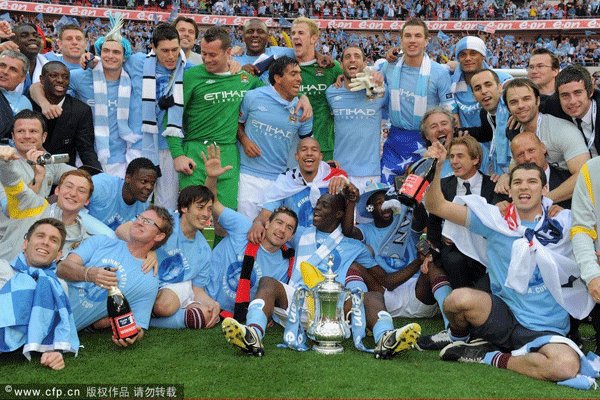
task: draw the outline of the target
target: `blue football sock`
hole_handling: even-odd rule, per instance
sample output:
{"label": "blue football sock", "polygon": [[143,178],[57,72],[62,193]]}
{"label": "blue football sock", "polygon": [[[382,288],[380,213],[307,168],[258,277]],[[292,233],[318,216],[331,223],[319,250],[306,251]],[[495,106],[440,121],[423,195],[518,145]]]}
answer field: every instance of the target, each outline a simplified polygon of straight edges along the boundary
{"label": "blue football sock", "polygon": [[248,311],[246,321],[246,325],[254,327],[259,335],[262,339],[264,336],[268,320],[264,312],[263,313],[264,301],[261,299],[256,299],[251,302],[248,307]]}
{"label": "blue football sock", "polygon": [[378,314],[378,319],[373,328],[373,334],[375,342],[377,344],[385,332],[389,331],[394,329],[393,321],[391,316],[388,312],[384,311],[380,311]]}
{"label": "blue football sock", "polygon": [[150,321],[150,327],[155,328],[180,329],[186,328],[185,323],[185,309],[180,309],[175,313],[168,317],[152,317]]}
{"label": "blue football sock", "polygon": [[452,288],[448,285],[444,285],[437,288],[433,293],[433,295],[437,302],[439,306],[444,322],[445,329],[449,327],[449,322],[443,310],[443,304],[445,300],[452,291]]}

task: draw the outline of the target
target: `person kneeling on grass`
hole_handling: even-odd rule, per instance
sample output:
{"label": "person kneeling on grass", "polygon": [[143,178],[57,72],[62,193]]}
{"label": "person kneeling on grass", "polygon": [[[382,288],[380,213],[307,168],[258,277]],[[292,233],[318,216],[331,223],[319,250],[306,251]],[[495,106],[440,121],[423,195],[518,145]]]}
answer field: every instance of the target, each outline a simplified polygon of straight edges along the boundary
{"label": "person kneeling on grass", "polygon": [[0,320],[0,354],[14,351],[22,347],[24,356],[30,360],[30,351],[41,352],[41,364],[54,370],[64,369],[65,365],[62,353],[67,351],[77,354],[79,347],[79,341],[68,297],[55,274],[57,261],[61,255],[61,249],[66,238],[66,229],[62,222],[53,218],[45,218],[37,221],[29,228],[22,246],[23,252],[10,264],[4,260],[0,260],[0,308],[2,316]]}
{"label": "person kneeling on grass", "polygon": [[[569,237],[571,219],[570,210],[563,210],[553,217],[547,215],[551,201],[543,196],[548,192],[545,172],[534,163],[518,165],[511,172],[509,181],[512,204],[503,217],[497,207],[490,205],[479,195],[458,196],[453,204],[444,198],[440,185],[440,167],[445,159],[447,150],[436,142],[428,150],[429,156],[439,158],[435,178],[426,196],[426,208],[431,213],[445,219],[444,235],[453,240],[459,250],[483,263],[490,274],[491,294],[471,288],[459,288],[452,291],[444,301],[444,311],[449,320],[449,335],[453,342],[440,351],[441,358],[448,361],[477,362],[508,369],[535,378],[586,389],[592,386],[600,371],[592,366],[589,359],[599,359],[593,352],[586,359],[575,343],[565,337],[569,329],[569,313],[578,318],[588,315],[594,304],[579,276],[579,271],[575,262]],[[471,335],[484,340],[468,341]]]}
{"label": "person kneeling on grass", "polygon": [[[289,286],[272,278],[264,277],[260,279],[257,295],[249,305],[246,326],[231,318],[226,318],[222,324],[222,330],[229,343],[242,349],[246,353],[261,357],[264,353],[262,341],[269,319],[275,314],[280,319],[287,319],[290,312],[295,288],[299,287],[303,281],[300,265],[304,260],[323,272],[327,271],[327,262],[331,255],[335,261],[334,271],[337,275],[336,281],[345,285],[348,290],[360,290],[367,292],[367,287],[352,265],[358,263],[367,268],[371,268],[377,265],[365,245],[356,240],[345,237],[342,233],[341,223],[345,213],[346,201],[342,195],[323,194],[318,200],[314,212],[313,227],[303,229],[295,238],[295,248],[299,250]],[[390,358],[399,352],[413,347],[420,333],[420,326],[413,323],[394,330],[392,317],[385,309],[382,293],[365,292],[364,310],[361,315],[366,315],[366,325],[372,330],[376,344],[375,358]],[[355,336],[354,341],[358,349],[364,349],[360,339]],[[294,347],[292,343],[288,343],[289,347]],[[352,318],[359,318],[355,313]]]}
{"label": "person kneeling on grass", "polygon": [[[219,320],[220,305],[206,293],[211,271],[211,250],[201,230],[209,226],[214,197],[209,188],[201,185],[191,185],[182,190],[177,199],[178,212],[170,212],[173,222],[173,233],[164,245],[155,250],[158,263],[158,276],[160,283],[158,295],[154,303],[150,327],[178,329],[187,328],[191,329],[212,328]],[[117,235],[127,241],[134,222],[128,222],[118,227],[116,231]]]}

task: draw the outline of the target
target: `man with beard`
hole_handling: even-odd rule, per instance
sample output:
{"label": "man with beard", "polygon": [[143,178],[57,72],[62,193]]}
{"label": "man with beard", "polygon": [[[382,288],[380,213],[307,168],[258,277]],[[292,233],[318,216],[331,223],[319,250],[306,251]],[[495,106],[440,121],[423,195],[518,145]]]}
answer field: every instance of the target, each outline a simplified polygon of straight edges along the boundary
{"label": "man with beard", "polygon": [[[394,64],[385,64],[382,68],[390,92],[389,101],[389,107],[391,126],[388,139],[385,143],[381,163],[383,172],[382,179],[388,183],[392,183],[393,178],[388,177],[395,175],[403,175],[407,168],[421,157],[423,146],[419,129],[423,117],[426,111],[432,107],[441,106],[452,112],[455,106],[448,71],[438,63],[430,59],[426,52],[426,48],[429,42],[430,34],[425,22],[418,18],[412,18],[404,24],[401,31],[402,47],[402,57]],[[395,49],[396,53],[401,49]]]}
{"label": "man with beard", "polygon": [[494,71],[490,69],[482,69],[472,75],[470,83],[474,96],[481,108],[480,113],[481,126],[473,128],[465,128],[472,136],[476,137],[479,142],[491,142],[490,151],[487,155],[487,158],[481,160],[482,171],[489,175],[500,175],[508,172],[510,157],[509,141],[506,135],[506,129],[509,117],[509,112],[502,98],[502,87],[498,74]]}

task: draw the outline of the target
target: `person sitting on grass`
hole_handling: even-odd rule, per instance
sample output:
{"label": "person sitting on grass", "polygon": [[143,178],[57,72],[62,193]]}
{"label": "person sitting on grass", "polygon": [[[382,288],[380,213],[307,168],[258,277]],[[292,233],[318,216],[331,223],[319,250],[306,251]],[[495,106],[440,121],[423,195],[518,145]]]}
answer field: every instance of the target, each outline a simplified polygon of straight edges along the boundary
{"label": "person sitting on grass", "polygon": [[42,365],[55,370],[63,369],[65,365],[62,352],[72,352],[77,354],[79,347],[79,341],[68,297],[55,274],[57,261],[62,254],[61,250],[66,237],[66,231],[63,222],[53,218],[43,218],[33,223],[27,232],[22,246],[23,252],[11,263],[0,259],[0,308],[2,312],[0,331],[0,354],[14,351],[23,347],[23,353],[29,360],[31,351],[43,353],[40,361]]}
{"label": "person sitting on grass", "polygon": [[[212,267],[211,262],[211,249],[204,236],[202,230],[210,225],[210,219],[213,206],[214,196],[208,187],[200,185],[191,185],[182,190],[178,197],[178,211],[170,213],[174,222],[173,233],[164,245],[158,248],[156,252],[160,285],[159,291],[153,307],[153,314],[150,323],[150,327],[178,329],[188,328],[192,329],[211,328],[219,321],[220,305],[206,293]],[[115,233],[126,241],[129,237],[134,222],[127,222],[119,227]]]}
{"label": "person sitting on grass", "polygon": [[[569,329],[569,313],[576,317],[588,315],[594,304],[579,276],[579,271],[575,262],[569,237],[571,219],[570,210],[563,210],[553,217],[548,216],[550,201],[543,196],[548,192],[545,172],[534,163],[518,165],[511,172],[509,179],[512,204],[503,216],[497,207],[487,204],[483,197],[474,195],[457,197],[454,204],[444,198],[440,185],[440,166],[446,157],[447,149],[435,142],[428,150],[430,156],[439,159],[435,177],[426,196],[426,207],[429,212],[447,220],[444,232],[464,254],[472,255],[486,265],[490,278],[491,294],[472,288],[457,288],[450,293],[444,303],[444,311],[449,320],[449,336],[453,342],[440,351],[440,357],[445,361],[476,362],[512,370],[537,379],[560,382],[574,387],[589,388],[598,372],[594,371],[575,343],[565,337]],[[470,341],[471,336],[484,339]]]}
{"label": "person sitting on grass", "polygon": [[[370,269],[362,269],[361,275],[370,291],[382,293],[386,309],[393,317],[418,318],[431,318],[438,314],[438,307],[430,289],[429,275],[419,273],[425,258],[422,254],[417,252],[417,243],[420,229],[413,222],[413,210],[403,205],[396,215],[393,209],[383,207],[390,186],[386,184],[369,182],[363,194],[359,196],[358,188],[350,184],[346,191],[347,202],[343,230],[345,235],[364,242],[373,252],[378,265]],[[368,223],[364,223],[354,226],[353,221],[355,206],[359,215],[366,220],[373,219]]]}
{"label": "person sitting on grass", "polygon": [[[248,354],[261,357],[264,353],[262,340],[266,332],[267,323],[275,313],[279,319],[288,319],[291,309],[295,289],[301,285],[303,281],[300,265],[304,260],[324,273],[327,269],[327,263],[330,256],[336,261],[334,271],[337,275],[336,280],[350,290],[360,290],[367,292],[367,287],[352,264],[358,263],[367,268],[375,267],[376,263],[366,247],[356,240],[344,237],[341,226],[345,211],[346,201],[342,195],[323,194],[318,200],[314,212],[313,227],[305,229],[296,236],[294,243],[299,252],[289,285],[269,277],[262,277],[259,282],[258,292],[248,308],[246,326],[231,318],[226,318],[222,324],[222,330],[228,342]],[[412,323],[394,330],[392,317],[385,309],[383,294],[374,292],[365,293],[363,319],[366,314],[366,326],[372,330],[376,344],[374,352],[376,358],[390,358],[402,351],[410,349],[415,344],[420,332],[420,325]],[[361,337],[354,336],[354,340],[356,347],[362,350]],[[298,348],[301,344],[288,343],[288,346]],[[355,312],[352,318],[358,318]]]}
{"label": "person sitting on grass", "polygon": [[235,317],[241,321],[245,320],[249,301],[255,297],[260,277],[269,277],[275,280],[287,282],[294,262],[294,251],[286,246],[296,231],[298,220],[294,212],[286,208],[278,208],[271,215],[267,223],[264,238],[257,244],[249,243],[247,236],[252,224],[247,217],[231,209],[224,207],[216,197],[217,178],[231,168],[227,167],[221,168],[220,151],[218,146],[210,145],[207,149],[208,155],[202,155],[208,176],[205,184],[213,191],[215,200],[212,209],[214,219],[229,233],[214,249],[212,255],[212,269],[208,291],[209,295],[220,303],[223,317]]}
{"label": "person sitting on grass", "polygon": [[78,331],[92,325],[93,330],[108,328],[109,324],[107,316],[107,290],[117,285],[128,301],[139,331],[133,338],[119,339],[113,337],[113,342],[119,346],[126,347],[143,338],[145,329],[148,329],[152,310],[157,295],[159,283],[158,278],[142,269],[142,265],[149,252],[156,249],[165,243],[172,233],[173,222],[168,210],[158,206],[151,206],[136,217],[127,241],[109,238],[102,235],[96,235],[86,240],[58,264],[57,275],[69,282],[69,297]]}

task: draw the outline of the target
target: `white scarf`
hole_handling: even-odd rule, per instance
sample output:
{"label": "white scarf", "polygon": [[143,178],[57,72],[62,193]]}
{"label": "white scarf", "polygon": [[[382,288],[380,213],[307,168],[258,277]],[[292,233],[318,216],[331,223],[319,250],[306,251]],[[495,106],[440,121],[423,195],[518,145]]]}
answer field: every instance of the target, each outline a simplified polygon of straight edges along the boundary
{"label": "white scarf", "polygon": [[[110,157],[110,144],[109,140],[110,136],[108,105],[108,88],[101,61],[92,70],[93,75],[94,105],[94,121],[95,143],[99,161],[104,165],[107,164]],[[129,143],[136,143],[141,137],[141,135],[137,135],[129,128],[129,113],[131,90],[131,83],[130,78],[126,71],[122,69],[120,76],[119,82],[117,104],[117,114],[118,136],[125,141]]]}
{"label": "white scarf", "polygon": [[[465,204],[481,221],[487,227],[506,236],[520,238],[513,242],[510,262],[505,285],[521,294],[525,294],[536,266],[538,267],[546,286],[554,298],[569,314],[578,319],[586,318],[596,304],[588,293],[585,283],[580,279],[580,271],[574,257],[569,235],[571,223],[571,215],[569,210],[563,210],[554,219],[562,226],[562,237],[558,243],[541,244],[535,234],[530,242],[525,236],[527,228],[523,226],[514,207],[510,207],[506,218],[502,216],[498,208],[488,204],[483,197],[475,195],[455,197],[454,202],[458,204]],[[488,266],[487,247],[486,239],[469,231],[465,227],[446,221],[442,234],[452,240],[462,253]],[[533,230],[538,231],[545,223],[548,217],[545,210],[553,203],[550,199],[543,198],[544,215]],[[578,278],[567,287],[561,285],[568,283],[572,277]],[[543,231],[538,235],[544,235]]]}
{"label": "white scarf", "polygon": [[399,60],[393,71],[393,78],[391,83],[390,98],[391,114],[395,117],[394,119],[402,122],[400,126],[404,127],[411,126],[418,126],[427,109],[427,98],[428,86],[431,70],[431,60],[425,53],[419,71],[419,76],[417,80],[414,96],[414,104],[412,112],[412,121],[402,121],[400,91],[401,70],[404,62],[404,56]]}
{"label": "white scarf", "polygon": [[296,250],[296,259],[294,268],[299,274],[300,270],[300,266],[302,262],[307,262],[316,267],[337,247],[342,240],[344,236],[340,225],[334,231],[330,233],[327,239],[317,248],[316,236],[317,230],[315,226],[307,228],[299,239],[298,246]]}
{"label": "white scarf", "polygon": [[312,182],[306,182],[298,168],[289,169],[285,172],[279,175],[273,184],[264,192],[263,199],[263,204],[284,199],[292,196],[300,192],[306,188],[310,188],[310,200],[312,207],[315,207],[317,201],[321,195],[320,188],[328,187],[330,179],[336,176],[344,176],[347,180],[347,175],[342,169],[332,168],[325,162],[321,161],[316,175]]}

